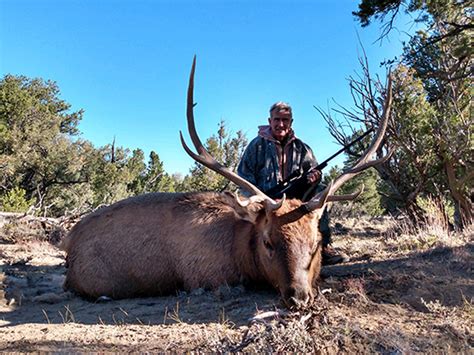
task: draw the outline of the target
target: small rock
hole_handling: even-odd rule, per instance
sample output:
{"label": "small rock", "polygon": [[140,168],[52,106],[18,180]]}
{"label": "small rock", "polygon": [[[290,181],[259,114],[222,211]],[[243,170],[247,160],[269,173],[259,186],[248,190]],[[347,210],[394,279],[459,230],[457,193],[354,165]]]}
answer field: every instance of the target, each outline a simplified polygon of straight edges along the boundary
{"label": "small rock", "polygon": [[112,301],[113,299],[107,296],[103,295],[104,296],[101,296],[96,299],[96,303],[103,303]]}

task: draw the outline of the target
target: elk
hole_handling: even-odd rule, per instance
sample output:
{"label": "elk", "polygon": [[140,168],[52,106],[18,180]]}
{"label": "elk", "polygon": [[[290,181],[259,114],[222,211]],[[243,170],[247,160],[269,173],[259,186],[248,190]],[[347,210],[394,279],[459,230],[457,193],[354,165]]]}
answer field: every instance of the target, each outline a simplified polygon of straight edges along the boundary
{"label": "elk", "polygon": [[76,224],[63,242],[63,248],[67,253],[66,261],[67,267],[64,287],[88,298],[107,296],[114,299],[162,295],[184,290],[199,288],[212,289],[224,284],[231,285],[248,282],[269,284],[279,291],[284,302],[289,307],[303,307],[313,300],[313,287],[318,280],[321,267],[321,236],[318,230],[318,222],[326,202],[354,199],[358,194],[337,196],[333,193],[343,184],[361,171],[386,160],[388,156],[374,160],[369,159],[380,146],[386,129],[391,103],[391,87],[389,78],[383,117],[371,145],[355,166],[341,175],[323,191],[307,202],[290,199],[273,200],[253,185],[217,162],[203,146],[196,132],[194,118],[194,77],[196,58],[194,59],[190,75],[187,97],[187,123],[189,134],[197,152],[193,152],[186,144],[181,131],[180,138],[185,151],[196,161],[213,170],[252,194],[251,198],[242,198],[229,192],[151,193],[129,198],[95,211]]}

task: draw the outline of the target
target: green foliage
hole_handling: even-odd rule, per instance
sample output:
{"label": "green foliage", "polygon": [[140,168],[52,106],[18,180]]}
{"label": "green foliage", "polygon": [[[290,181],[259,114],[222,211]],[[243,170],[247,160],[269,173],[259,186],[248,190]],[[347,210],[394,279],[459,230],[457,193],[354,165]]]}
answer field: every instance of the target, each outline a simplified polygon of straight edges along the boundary
{"label": "green foliage", "polygon": [[[54,82],[17,76],[6,75],[0,82],[0,201],[2,210],[15,211],[25,211],[32,205],[35,211],[54,216],[91,209],[104,204],[110,204],[133,195],[150,192],[167,192],[197,190],[220,190],[227,186],[227,180],[196,163],[189,175],[183,177],[166,173],[162,162],[157,152],[151,152],[148,163],[145,163],[144,152],[139,149],[131,150],[115,145],[115,140],[112,144],[96,148],[90,142],[74,137],[79,133],[77,126],[83,115],[83,110],[71,112],[69,104],[59,98],[59,89]],[[240,131],[234,138],[229,137],[223,121],[220,121],[218,133],[207,140],[207,146],[211,154],[225,166],[234,170],[246,144],[246,139]]]}
{"label": "green foliage", "polygon": [[[362,193],[354,200],[346,202],[336,202],[345,205],[350,204],[352,212],[356,215],[361,215],[379,216],[384,213],[384,208],[382,202],[382,198],[379,193],[379,189],[381,184],[381,179],[375,170],[369,169],[353,178],[343,185],[336,193],[340,195],[345,194],[351,194],[363,188]],[[346,159],[344,163],[344,169],[340,169],[336,166],[331,168],[323,181],[326,185],[339,176],[347,169],[355,164],[360,154],[367,148],[369,141],[369,136],[351,148],[351,154],[346,153]],[[352,141],[361,135],[363,131],[357,131],[348,139]]]}
{"label": "green foliage", "polygon": [[429,180],[428,189],[424,190],[424,195],[441,195],[446,200],[453,200],[460,218],[456,223],[461,226],[473,222],[473,206],[470,195],[473,188],[474,152],[472,129],[474,122],[471,111],[471,70],[473,63],[471,40],[472,36],[472,8],[468,1],[446,1],[442,2],[427,2],[426,13],[427,30],[418,32],[405,48],[405,62],[414,72],[413,76],[420,80],[433,113],[430,117],[428,133],[424,137],[425,141],[431,137],[432,144],[430,152],[437,164],[428,172]]}
{"label": "green foliage", "polygon": [[359,11],[354,11],[352,15],[357,16],[363,27],[368,26],[372,17],[376,19],[383,19],[388,13],[396,10],[400,6],[401,0],[362,0],[359,5]]}
{"label": "green foliage", "polygon": [[88,209],[104,204],[109,204],[132,195],[150,191],[174,191],[174,180],[165,173],[157,154],[152,151],[149,166],[145,164],[143,151],[139,149],[132,151],[112,144],[96,148],[89,142],[75,137],[79,132],[77,126],[83,115],[83,111],[70,112],[70,105],[59,98],[59,89],[54,82],[17,76],[6,75],[0,82],[0,170],[0,194],[3,200],[3,210],[24,209],[34,204],[35,210],[44,214],[59,215],[72,211]]}
{"label": "green foliage", "polygon": [[[352,13],[360,22],[363,27],[365,27],[369,25],[372,19],[378,20],[382,22],[385,21],[391,23],[396,15],[400,12],[400,9],[407,13],[412,12],[418,12],[419,16],[418,21],[426,21],[427,19],[426,13],[436,16],[440,16],[451,13],[457,6],[469,6],[470,0],[361,0],[358,6],[359,10]],[[386,19],[390,14],[390,17],[387,21]]]}
{"label": "green foliage", "polygon": [[331,167],[328,172],[323,174],[323,176],[322,183],[327,186],[330,182],[334,180],[340,175],[343,173],[342,169],[340,169],[337,165],[332,167]]}
{"label": "green foliage", "polygon": [[131,182],[129,178],[127,167],[129,151],[121,148],[112,149],[112,146],[109,145],[99,149],[95,158],[95,168],[91,180],[94,194],[93,205],[95,206],[105,204],[109,204],[125,198],[131,195],[127,189],[127,185]]}
{"label": "green foliage", "polygon": [[416,202],[417,191],[423,191],[430,188],[431,181],[427,176],[434,176],[441,166],[435,155],[434,147],[437,143],[432,133],[435,111],[432,106],[427,100],[422,81],[414,77],[414,70],[400,64],[393,72],[394,83],[393,88],[392,130],[390,140],[399,147],[394,154],[389,164],[385,165],[385,174],[391,182],[393,189],[389,193],[389,198],[402,202],[401,206],[409,208]]}
{"label": "green foliage", "polygon": [[340,193],[348,194],[364,188],[361,194],[356,199],[351,202],[353,211],[354,210],[359,214],[373,216],[381,216],[384,212],[381,200],[381,196],[378,192],[378,186],[380,183],[380,179],[376,171],[371,169],[360,174],[343,186]]}
{"label": "green foliage", "polygon": [[18,187],[15,187],[9,191],[4,195],[0,197],[0,204],[2,207],[3,211],[10,212],[26,212],[31,206],[33,202],[26,200],[26,191]]}
{"label": "green foliage", "polygon": [[146,164],[144,162],[144,152],[140,149],[136,149],[132,151],[132,155],[126,164],[126,169],[129,175],[129,181],[130,181],[127,185],[127,190],[131,191],[133,195],[139,194],[143,192],[143,179],[142,177],[146,168]]}
{"label": "green foliage", "polygon": [[473,212],[474,208],[471,198],[474,178],[474,141],[472,137],[473,118],[471,114],[473,49],[472,44],[472,33],[474,26],[472,19],[472,1],[443,0],[439,1],[417,0],[361,0],[358,12],[354,13],[365,27],[373,19],[378,19],[385,23],[384,36],[392,27],[393,19],[402,7],[407,12],[416,12],[418,22],[423,22],[423,30],[417,32],[405,46],[402,61],[394,71],[394,115],[391,139],[397,142],[399,149],[389,163],[384,168],[384,174],[390,183],[393,199],[397,199],[417,214],[428,214],[423,201],[430,196],[439,196],[448,210],[449,201],[454,201],[456,222],[459,226],[468,225],[474,220]]}
{"label": "green foliage", "polygon": [[142,180],[145,192],[154,192],[158,191],[165,192],[175,192],[175,187],[176,183],[175,179],[166,173],[164,168],[163,163],[160,159],[158,154],[152,151],[150,155],[148,166]]}
{"label": "green foliage", "polygon": [[[43,214],[56,215],[90,209],[105,204],[109,204],[136,194],[151,192],[167,192],[197,190],[221,190],[229,183],[222,177],[196,163],[190,174],[184,177],[167,174],[157,152],[152,152],[146,165],[143,150],[137,149],[132,151],[115,145],[115,138],[112,144],[96,148],[90,142],[74,137],[79,133],[77,126],[83,115],[83,111],[70,112],[70,105],[59,98],[59,89],[54,82],[17,76],[6,75],[0,82],[0,168],[2,172],[0,176],[0,196],[3,210],[24,211],[34,204],[34,210]],[[234,139],[228,136],[223,120],[219,126],[218,133],[207,140],[207,146],[213,156],[225,166],[235,169],[247,140],[240,131]]]}
{"label": "green foliage", "polygon": [[71,106],[59,98],[59,90],[56,83],[39,79],[29,79],[25,77],[7,75],[0,82],[0,161],[2,172],[0,179],[0,186],[5,193],[17,186],[26,192],[25,198],[43,204],[51,186],[57,184],[67,184],[81,178],[81,164],[77,163],[82,152],[83,144],[80,140],[73,142],[72,137],[78,133],[77,125],[82,117],[83,111],[69,112]]}

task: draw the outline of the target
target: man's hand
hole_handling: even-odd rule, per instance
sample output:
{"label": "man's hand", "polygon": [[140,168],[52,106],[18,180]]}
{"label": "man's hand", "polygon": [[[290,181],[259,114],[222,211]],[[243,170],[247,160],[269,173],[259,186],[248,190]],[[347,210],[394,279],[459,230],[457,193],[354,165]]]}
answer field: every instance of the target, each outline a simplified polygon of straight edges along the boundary
{"label": "man's hand", "polygon": [[320,170],[316,170],[316,169],[308,173],[307,178],[308,183],[312,184],[318,182],[321,178],[322,174]]}

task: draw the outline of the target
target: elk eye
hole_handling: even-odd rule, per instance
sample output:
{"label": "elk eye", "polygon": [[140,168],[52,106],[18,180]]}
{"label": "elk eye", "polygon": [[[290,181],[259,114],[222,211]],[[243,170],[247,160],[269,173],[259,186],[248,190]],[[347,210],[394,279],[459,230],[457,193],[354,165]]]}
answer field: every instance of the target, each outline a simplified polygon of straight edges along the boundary
{"label": "elk eye", "polygon": [[265,247],[270,251],[273,251],[274,249],[272,245],[269,241],[265,240],[264,239],[264,243],[263,241]]}

